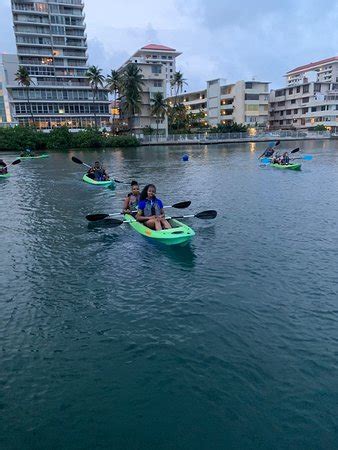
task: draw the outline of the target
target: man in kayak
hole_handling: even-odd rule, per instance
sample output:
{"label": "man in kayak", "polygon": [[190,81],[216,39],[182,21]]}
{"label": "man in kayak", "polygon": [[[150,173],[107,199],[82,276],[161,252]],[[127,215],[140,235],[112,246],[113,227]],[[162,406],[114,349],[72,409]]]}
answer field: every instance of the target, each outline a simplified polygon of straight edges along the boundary
{"label": "man in kayak", "polygon": [[35,156],[33,152],[32,152],[30,148],[26,148],[23,152],[21,152],[20,156],[23,157],[33,157]]}
{"label": "man in kayak", "polygon": [[284,152],[281,158],[280,159],[280,164],[285,165],[291,164],[290,163],[290,159],[287,152]]}
{"label": "man in kayak", "polygon": [[0,175],[4,175],[8,173],[7,166],[7,165],[2,158],[1,160],[0,158]]}
{"label": "man in kayak", "polygon": [[140,197],[140,201],[138,205],[138,209],[136,217],[137,220],[142,223],[146,226],[157,231],[164,229],[172,228],[169,222],[165,218],[164,210],[162,201],[156,197],[156,188],[153,184],[149,184],[144,187],[141,193]]}
{"label": "man in kayak", "polygon": [[134,179],[131,183],[131,193],[130,191],[124,201],[123,213],[125,214],[129,214],[136,211],[137,209],[138,204],[140,200],[140,196],[139,185],[136,180],[135,182]]}
{"label": "man in kayak", "polygon": [[96,161],[93,166],[89,169],[87,173],[88,177],[97,181],[107,181],[109,180],[109,176],[106,172],[102,165],[101,165],[99,161]]}
{"label": "man in kayak", "polygon": [[259,156],[259,159],[264,157],[269,158],[273,156],[275,151],[275,149],[278,144],[273,142],[271,142],[268,144],[268,148]]}

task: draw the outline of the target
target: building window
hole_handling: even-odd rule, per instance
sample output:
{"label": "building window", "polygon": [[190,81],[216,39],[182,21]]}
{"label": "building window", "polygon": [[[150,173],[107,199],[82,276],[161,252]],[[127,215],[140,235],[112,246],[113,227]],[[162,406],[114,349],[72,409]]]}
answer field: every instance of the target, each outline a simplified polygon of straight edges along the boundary
{"label": "building window", "polygon": [[291,99],[291,104],[295,104],[296,102],[296,100],[294,98],[292,101]]}
{"label": "building window", "polygon": [[292,111],[293,110],[286,110],[286,115],[291,115]]}
{"label": "building window", "polygon": [[161,66],[159,65],[152,65],[152,73],[159,74],[161,73]]}
{"label": "building window", "polygon": [[257,94],[245,94],[245,100],[259,100],[259,95]]}
{"label": "building window", "polygon": [[298,109],[294,109],[294,114],[298,114]]}
{"label": "building window", "polygon": [[308,103],[309,101],[309,97],[304,97],[302,100],[303,103]]}
{"label": "building window", "polygon": [[309,85],[304,85],[303,88],[303,93],[308,93],[309,91]]}
{"label": "building window", "polygon": [[300,93],[300,88],[299,85],[296,89],[296,93]]}
{"label": "building window", "polygon": [[154,82],[154,87],[162,87],[162,81],[156,80]]}
{"label": "building window", "polygon": [[302,110],[302,114],[306,114],[308,112],[308,108],[303,108]]}
{"label": "building window", "polygon": [[284,96],[285,94],[285,90],[278,90],[275,92],[275,96],[277,97]]}
{"label": "building window", "polygon": [[290,88],[289,91],[289,95],[292,95],[293,93],[293,88]]}
{"label": "building window", "polygon": [[246,82],[245,84],[245,88],[248,89],[252,89],[253,87],[253,83],[251,82]]}

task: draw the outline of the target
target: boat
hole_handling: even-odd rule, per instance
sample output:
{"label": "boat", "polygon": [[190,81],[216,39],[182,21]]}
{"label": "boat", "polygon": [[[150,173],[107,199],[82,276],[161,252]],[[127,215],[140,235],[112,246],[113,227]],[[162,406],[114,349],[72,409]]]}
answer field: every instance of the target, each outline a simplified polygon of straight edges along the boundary
{"label": "boat", "polygon": [[82,179],[86,182],[93,185],[102,186],[115,186],[115,182],[112,179],[104,181],[98,181],[91,178],[86,174],[84,174]]}
{"label": "boat", "polygon": [[0,179],[4,179],[8,178],[13,174],[9,173],[6,173],[8,174],[0,174]]}
{"label": "boat", "polygon": [[301,164],[299,163],[283,164],[279,164],[273,163],[275,164],[270,163],[270,166],[276,168],[281,169],[298,170],[298,171],[301,170]]}
{"label": "boat", "polygon": [[156,231],[149,228],[139,222],[132,216],[128,214],[124,214],[124,218],[136,232],[137,232],[148,239],[152,240],[154,242],[158,242],[162,244],[169,245],[176,245],[183,244],[189,241],[195,234],[194,230],[188,226],[182,223],[175,219],[167,219],[173,228]]}
{"label": "boat", "polygon": [[49,157],[49,154],[40,154],[42,155],[28,156],[21,156],[17,157],[20,158],[22,160],[36,159],[40,159]]}

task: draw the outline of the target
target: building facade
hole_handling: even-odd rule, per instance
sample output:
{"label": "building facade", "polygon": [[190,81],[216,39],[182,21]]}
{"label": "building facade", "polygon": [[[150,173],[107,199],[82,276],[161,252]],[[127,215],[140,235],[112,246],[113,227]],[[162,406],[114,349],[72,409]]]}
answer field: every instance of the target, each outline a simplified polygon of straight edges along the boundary
{"label": "building facade", "polygon": [[[94,125],[94,111],[96,111],[98,126],[103,127],[109,125],[109,109],[108,92],[104,89],[99,90],[95,104],[93,100],[93,93],[89,85],[86,75],[87,67],[87,45],[83,10],[84,5],[82,0],[12,0],[12,13],[19,65],[24,67],[28,70],[33,84],[29,87],[29,94],[35,125],[42,129],[50,129],[57,126],[65,125],[71,128],[76,129]],[[27,124],[31,122],[26,89],[14,83],[9,87],[10,97],[15,115],[20,124]]]}
{"label": "building facade", "polygon": [[0,126],[12,126],[17,124],[14,118],[13,113],[9,99],[8,86],[14,82],[15,76],[18,69],[18,60],[17,55],[7,54],[0,54]]}
{"label": "building facade", "polygon": [[285,75],[286,79],[286,86],[280,89],[272,90],[270,94],[270,101],[269,120],[271,129],[299,129],[310,130],[319,125],[324,125],[329,131],[338,132],[338,57],[333,57],[298,67],[290,71]]}
{"label": "building facade", "polygon": [[[161,92],[165,99],[170,91],[171,87],[170,83],[176,70],[176,57],[181,54],[172,48],[161,45],[150,44],[143,47],[134,53],[118,70],[122,72],[125,67],[130,63],[136,63],[142,72],[143,78],[142,99],[141,112],[134,117],[132,121],[132,131],[136,134],[143,134],[144,129],[150,127],[154,130],[158,127],[160,135],[167,133],[167,117],[157,123],[157,119],[151,113],[152,103],[155,93]],[[121,117],[123,121],[129,118],[123,113],[123,98],[121,104]]]}
{"label": "building facade", "polygon": [[189,113],[194,114],[200,114],[200,120],[204,125],[215,126],[219,124],[226,125],[230,125],[234,123],[243,124],[251,126],[266,127],[268,119],[269,83],[257,81],[237,81],[236,83],[228,84],[221,79],[207,81],[206,89],[170,97],[168,99],[171,104],[177,102],[185,105]]}

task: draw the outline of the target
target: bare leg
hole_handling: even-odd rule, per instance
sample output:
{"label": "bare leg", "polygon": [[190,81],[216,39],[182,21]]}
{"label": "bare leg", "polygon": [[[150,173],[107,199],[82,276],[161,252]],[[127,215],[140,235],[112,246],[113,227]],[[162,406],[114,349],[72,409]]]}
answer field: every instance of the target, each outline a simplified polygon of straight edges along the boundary
{"label": "bare leg", "polygon": [[161,218],[160,221],[161,225],[166,229],[168,229],[172,228],[170,224],[165,218]]}

